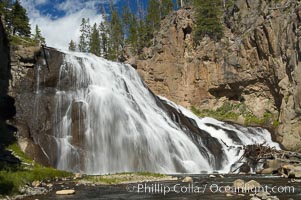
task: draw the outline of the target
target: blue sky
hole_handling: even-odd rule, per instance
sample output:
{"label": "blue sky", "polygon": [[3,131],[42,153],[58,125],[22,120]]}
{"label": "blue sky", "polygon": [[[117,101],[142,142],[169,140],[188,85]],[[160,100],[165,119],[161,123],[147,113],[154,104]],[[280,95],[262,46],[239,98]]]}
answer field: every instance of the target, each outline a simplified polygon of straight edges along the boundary
{"label": "blue sky", "polygon": [[[40,28],[48,46],[64,49],[68,48],[68,44],[71,39],[77,41],[79,37],[80,33],[79,31],[80,27],[79,26],[82,18],[90,18],[90,23],[98,23],[102,21],[102,17],[100,11],[101,4],[102,5],[109,9],[109,3],[112,1],[110,0],[20,0],[21,3],[27,10],[28,15],[30,19],[30,23],[32,27],[32,31],[37,24]],[[147,0],[112,0],[113,4],[120,10],[124,4],[129,4],[135,12],[136,1],[145,7]]]}

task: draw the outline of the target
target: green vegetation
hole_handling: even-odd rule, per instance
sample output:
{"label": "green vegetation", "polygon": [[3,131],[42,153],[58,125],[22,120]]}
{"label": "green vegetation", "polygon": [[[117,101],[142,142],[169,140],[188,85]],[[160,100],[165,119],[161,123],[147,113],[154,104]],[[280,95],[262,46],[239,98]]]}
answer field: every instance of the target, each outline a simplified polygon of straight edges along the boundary
{"label": "green vegetation", "polygon": [[[105,8],[101,9],[104,21],[100,22],[96,31],[95,26],[91,27],[88,19],[83,18],[80,27],[80,31],[81,33],[77,50],[81,52],[89,52],[99,56],[101,56],[111,60],[123,60],[124,56],[125,50],[130,50],[133,54],[137,54],[141,53],[143,48],[152,45],[155,33],[160,27],[160,21],[174,9],[173,0],[167,0],[161,1],[157,0],[149,0],[147,9],[143,7],[142,2],[137,1],[137,9],[134,14],[129,6],[124,6],[121,12],[111,4],[109,14],[105,13]],[[71,41],[70,40],[69,46],[70,48]]]}
{"label": "green vegetation", "polygon": [[33,40],[42,44],[45,44],[45,38],[42,36],[41,31],[38,26],[37,24],[35,28],[35,33],[33,37]]}
{"label": "green vegetation", "polygon": [[194,40],[196,43],[201,40],[202,37],[207,36],[214,40],[220,40],[224,33],[223,34],[222,18],[223,14],[222,13],[222,9],[223,5],[221,0],[194,0],[195,17],[196,23],[194,30]]}
{"label": "green vegetation", "polygon": [[240,115],[244,118],[244,125],[248,126],[249,125],[257,125],[262,126],[271,124],[275,129],[279,125],[279,121],[276,120],[272,113],[266,112],[264,114],[262,118],[260,118],[256,117],[253,113],[248,110],[247,109],[245,104],[244,103],[232,104],[226,101],[223,105],[215,110],[203,109],[205,110],[199,110],[194,107],[191,107],[191,111],[196,115],[200,117],[211,117],[219,120],[226,121],[228,120],[233,121],[237,120]]}
{"label": "green vegetation", "polygon": [[205,109],[201,111],[195,108],[196,107],[191,107],[192,112],[198,116],[203,117],[212,117],[219,120],[235,120],[239,117],[240,113],[239,112],[235,112],[236,109],[239,108],[240,104],[236,105],[225,102],[221,107],[215,110],[213,110]]}
{"label": "green vegetation", "polygon": [[19,45],[21,45],[25,47],[34,46],[35,46],[39,45],[39,41],[31,38],[29,37],[20,36],[14,35],[10,35],[9,34],[10,44],[14,46]]}
{"label": "green vegetation", "polygon": [[0,12],[1,18],[4,22],[5,29],[9,36],[11,46],[12,45],[35,46],[39,45],[40,43],[45,44],[45,39],[46,38],[42,37],[41,31],[37,25],[36,25],[34,34],[32,36],[31,34],[31,30],[29,22],[29,19],[27,15],[26,9],[22,7],[19,0],[14,1],[8,0],[2,0],[4,1],[0,1]]}
{"label": "green vegetation", "polygon": [[124,173],[111,174],[107,175],[95,176],[86,176],[84,179],[88,181],[90,181],[94,183],[111,184],[119,184],[124,182],[135,181],[141,181],[150,179],[154,179],[163,178],[167,176],[165,175],[156,173],[146,172],[137,172],[133,173],[129,172],[122,172]]}
{"label": "green vegetation", "polygon": [[20,187],[24,186],[26,184],[31,183],[36,180],[46,180],[53,179],[57,177],[67,177],[73,174],[68,172],[58,170],[48,167],[44,167],[36,163],[32,160],[25,154],[21,151],[17,144],[13,144],[7,148],[12,151],[15,156],[19,158],[22,162],[22,164],[16,168],[13,169],[11,168],[4,169],[0,171],[0,194],[4,195],[8,195],[18,193]]}
{"label": "green vegetation", "polygon": [[97,24],[95,23],[93,26],[91,34],[89,43],[90,47],[90,52],[98,56],[100,56],[101,51],[100,50],[100,37],[99,32],[97,28]]}
{"label": "green vegetation", "polygon": [[20,0],[16,0],[12,5],[11,7],[11,11],[7,13],[7,20],[8,24],[11,29],[11,33],[14,35],[18,35],[23,36],[30,37],[30,31],[29,18],[28,18],[26,10],[21,5],[19,1]]}
{"label": "green vegetation", "polygon": [[69,51],[75,51],[76,49],[76,44],[72,39],[69,44],[69,49],[68,47]]}

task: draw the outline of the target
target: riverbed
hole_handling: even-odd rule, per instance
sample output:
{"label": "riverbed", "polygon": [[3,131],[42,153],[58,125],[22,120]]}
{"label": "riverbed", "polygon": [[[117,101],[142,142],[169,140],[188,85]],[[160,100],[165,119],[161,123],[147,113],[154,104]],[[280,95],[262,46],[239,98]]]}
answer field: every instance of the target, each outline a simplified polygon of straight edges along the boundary
{"label": "riverbed", "polygon": [[[91,200],[112,199],[126,199],[130,200],[134,199],[167,199],[171,200],[182,199],[191,199],[195,200],[206,199],[219,200],[230,199],[241,200],[250,199],[257,193],[269,192],[272,197],[277,197],[281,200],[301,200],[301,185],[300,180],[291,179],[274,176],[250,175],[224,175],[216,174],[212,175],[187,174],[183,175],[172,175],[177,177],[178,180],[142,182],[140,183],[131,183],[111,185],[85,185],[79,184],[75,181],[59,182],[55,183],[52,191],[45,195],[35,196],[24,198],[26,200],[34,200],[38,199],[43,200],[60,200],[64,199],[81,200],[87,199]],[[233,186],[233,182],[238,179],[241,179],[245,181],[255,180],[261,184],[262,188],[258,189],[258,191],[235,191],[233,187],[227,187],[229,186]],[[56,195],[56,191],[63,189],[73,189],[77,192],[72,195]],[[193,182],[182,182],[183,178],[188,176],[193,178]]]}

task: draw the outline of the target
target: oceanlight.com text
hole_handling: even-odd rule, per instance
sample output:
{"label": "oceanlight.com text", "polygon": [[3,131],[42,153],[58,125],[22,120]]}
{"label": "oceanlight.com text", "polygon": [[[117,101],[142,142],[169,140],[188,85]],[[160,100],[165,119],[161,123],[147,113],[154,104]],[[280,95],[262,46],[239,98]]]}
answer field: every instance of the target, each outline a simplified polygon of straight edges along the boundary
{"label": "oceanlight.com text", "polygon": [[170,193],[188,194],[205,193],[254,193],[254,194],[262,192],[267,192],[272,194],[279,193],[295,193],[295,189],[294,186],[267,186],[267,185],[254,188],[238,187],[239,188],[228,185],[224,186],[225,185],[213,184],[192,184],[184,185],[179,183],[172,185],[167,185],[160,183],[140,183],[138,184],[131,184],[127,185],[126,190],[129,192],[148,194],[161,194],[166,195]]}

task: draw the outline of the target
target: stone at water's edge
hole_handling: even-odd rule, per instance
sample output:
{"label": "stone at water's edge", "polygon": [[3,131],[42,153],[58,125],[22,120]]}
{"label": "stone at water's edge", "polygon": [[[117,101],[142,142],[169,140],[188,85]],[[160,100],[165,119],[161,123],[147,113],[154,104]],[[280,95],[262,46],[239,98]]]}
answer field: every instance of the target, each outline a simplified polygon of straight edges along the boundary
{"label": "stone at water's edge", "polygon": [[238,179],[233,182],[233,187],[237,189],[241,189],[244,188],[245,184],[245,181],[240,179]]}
{"label": "stone at water's edge", "polygon": [[247,182],[246,181],[245,186],[246,190],[253,190],[253,189],[261,187],[261,184],[254,180],[251,180]]}
{"label": "stone at water's edge", "polygon": [[193,178],[188,176],[189,177],[186,177],[181,181],[185,183],[193,182]]}
{"label": "stone at water's edge", "polygon": [[55,194],[60,195],[70,195],[75,194],[75,190],[60,190],[55,192],[57,193]]}

